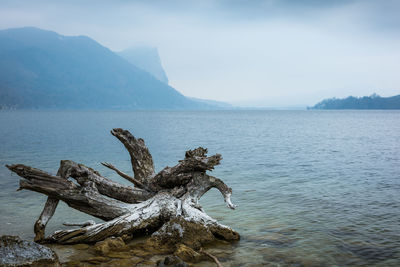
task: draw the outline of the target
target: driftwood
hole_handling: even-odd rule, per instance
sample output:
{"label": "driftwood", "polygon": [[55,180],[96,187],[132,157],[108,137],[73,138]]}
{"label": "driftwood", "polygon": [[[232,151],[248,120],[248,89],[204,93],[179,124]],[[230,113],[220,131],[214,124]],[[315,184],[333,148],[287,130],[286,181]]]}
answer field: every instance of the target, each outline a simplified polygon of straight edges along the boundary
{"label": "driftwood", "polygon": [[[61,161],[59,169],[56,175],[51,175],[41,170],[20,164],[6,166],[21,177],[19,190],[24,189],[38,192],[49,196],[41,214],[34,227],[36,242],[54,242],[62,244],[97,242],[111,236],[133,236],[156,231],[164,225],[174,219],[179,218],[189,222],[202,225],[218,239],[233,240],[239,240],[239,234],[230,228],[219,223],[214,219],[207,215],[199,204],[199,200],[210,188],[216,188],[221,192],[228,207],[234,209],[230,198],[232,191],[223,181],[206,173],[220,163],[221,155],[206,156],[207,149],[199,148],[187,151],[183,160],[173,167],[167,167],[155,174],[152,157],[142,138],[135,138],[129,131],[117,128],[112,130],[111,134],[118,138],[129,152],[131,158],[133,177],[119,170],[110,163],[101,163],[133,184],[133,186],[122,185],[104,177],[98,172],[86,166],[67,160]],[[60,200],[73,208],[101,219],[106,222],[96,224],[92,221],[81,223],[65,223],[65,225],[81,227],[74,229],[57,231],[49,236],[45,237],[45,228],[47,223],[53,215]]]}
{"label": "driftwood", "polygon": [[207,252],[202,250],[201,248],[200,251],[200,252],[210,258],[216,263],[217,267],[222,267],[222,266],[220,262],[217,257]]}

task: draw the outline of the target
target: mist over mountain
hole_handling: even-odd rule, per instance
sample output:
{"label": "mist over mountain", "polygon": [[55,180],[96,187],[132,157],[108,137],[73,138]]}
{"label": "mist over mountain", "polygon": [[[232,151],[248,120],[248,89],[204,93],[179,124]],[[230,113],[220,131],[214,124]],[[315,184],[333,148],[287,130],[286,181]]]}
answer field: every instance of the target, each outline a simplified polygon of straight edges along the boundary
{"label": "mist over mountain", "polygon": [[389,97],[381,97],[376,94],[370,95],[372,96],[356,97],[350,96],[346,98],[342,99],[332,98],[323,100],[309,109],[400,109],[400,95]]}
{"label": "mist over mountain", "polygon": [[235,108],[233,109],[238,109],[238,107],[235,107],[229,103],[225,102],[218,101],[206,99],[195,98],[193,97],[189,97],[191,100],[202,103],[207,104],[211,106],[213,106],[217,108],[226,109],[230,109]]}
{"label": "mist over mountain", "polygon": [[116,53],[125,59],[132,64],[148,72],[161,81],[168,84],[168,79],[166,74],[162,66],[160,57],[157,48],[145,46],[138,46],[127,49]]}
{"label": "mist over mountain", "polygon": [[78,36],[70,37],[32,27],[0,30],[0,107],[23,108],[98,109],[186,109],[213,108],[208,104],[198,102],[188,98],[147,72],[135,66],[114,53],[112,51],[86,36]]}

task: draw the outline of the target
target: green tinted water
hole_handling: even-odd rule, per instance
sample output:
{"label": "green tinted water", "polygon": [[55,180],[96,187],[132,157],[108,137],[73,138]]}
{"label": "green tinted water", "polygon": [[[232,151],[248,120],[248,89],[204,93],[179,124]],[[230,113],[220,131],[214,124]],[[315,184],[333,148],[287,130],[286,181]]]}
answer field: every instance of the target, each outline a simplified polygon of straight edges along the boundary
{"label": "green tinted water", "polygon": [[[70,159],[98,169],[103,175],[120,182],[125,183],[111,171],[100,165],[101,161],[109,161],[125,172],[131,172],[129,156],[120,143],[108,133],[111,128],[118,127],[129,129],[135,136],[144,138],[153,156],[157,170],[173,165],[184,156],[186,150],[199,146],[208,147],[209,154],[221,153],[224,160],[212,173],[233,188],[233,201],[240,206],[234,211],[227,209],[222,198],[217,191],[212,190],[203,197],[202,203],[208,214],[237,230],[242,236],[240,243],[213,248],[223,264],[231,266],[252,266],[256,264],[275,266],[400,266],[400,112],[396,111],[215,111],[193,112],[102,112],[47,111],[0,112],[0,234],[17,234],[25,238],[33,238],[33,224],[40,213],[46,198],[38,193],[24,191],[16,192],[19,178],[5,169],[4,164],[22,163],[55,173],[61,159]],[[62,228],[61,223],[65,221],[82,221],[90,217],[61,204],[47,228],[48,232]]]}

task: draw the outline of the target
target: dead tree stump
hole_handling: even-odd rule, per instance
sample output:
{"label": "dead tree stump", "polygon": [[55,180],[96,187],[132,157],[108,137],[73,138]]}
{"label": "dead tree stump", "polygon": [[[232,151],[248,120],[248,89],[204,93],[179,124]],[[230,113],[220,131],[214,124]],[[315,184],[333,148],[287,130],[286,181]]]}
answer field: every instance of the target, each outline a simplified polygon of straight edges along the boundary
{"label": "dead tree stump", "polygon": [[[121,176],[131,182],[134,186],[128,186],[120,184],[104,177],[98,172],[86,166],[67,160],[62,160],[57,175],[51,175],[41,170],[20,164],[7,165],[7,168],[16,173],[21,177],[19,190],[26,189],[47,195],[48,199],[41,214],[34,227],[36,242],[51,242],[63,244],[82,243],[91,243],[99,241],[111,236],[134,236],[146,233],[153,233],[152,239],[163,240],[172,234],[165,229],[180,227],[179,233],[183,239],[184,233],[180,232],[192,225],[202,230],[199,234],[210,236],[205,241],[212,241],[212,239],[239,240],[239,234],[230,228],[219,223],[214,219],[207,215],[199,204],[199,199],[209,190],[215,187],[221,192],[227,205],[231,209],[235,208],[230,199],[232,191],[223,181],[206,173],[220,163],[221,155],[206,156],[207,150],[201,147],[187,151],[183,160],[173,167],[166,167],[156,174],[154,170],[153,159],[143,139],[134,137],[129,131],[117,128],[110,132],[121,141],[130,154],[133,173],[133,177],[119,170],[110,163],[101,163],[105,166],[113,170]],[[49,236],[45,237],[45,228],[47,223],[53,215],[60,200],[73,208],[101,219],[106,222],[96,224],[90,221],[80,224],[72,223],[67,224],[81,227],[74,229],[57,231]]]}

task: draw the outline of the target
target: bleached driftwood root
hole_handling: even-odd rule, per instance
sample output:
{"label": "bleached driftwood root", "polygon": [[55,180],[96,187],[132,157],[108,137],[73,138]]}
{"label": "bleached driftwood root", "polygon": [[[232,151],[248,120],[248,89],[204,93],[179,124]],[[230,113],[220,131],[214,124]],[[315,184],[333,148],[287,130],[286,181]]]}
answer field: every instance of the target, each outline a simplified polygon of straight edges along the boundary
{"label": "bleached driftwood root", "polygon": [[[19,190],[26,189],[47,195],[48,199],[42,212],[34,227],[36,242],[53,242],[63,244],[97,242],[111,236],[134,236],[146,233],[153,233],[158,236],[166,229],[169,222],[188,222],[202,227],[216,238],[228,240],[239,240],[239,234],[230,228],[219,223],[205,213],[199,204],[199,200],[210,188],[216,188],[221,192],[228,207],[234,210],[235,206],[230,199],[232,191],[223,181],[206,173],[220,163],[221,155],[217,154],[209,157],[206,154],[208,149],[200,148],[187,151],[183,160],[173,167],[167,167],[156,174],[154,170],[153,159],[143,140],[135,138],[129,131],[117,128],[112,130],[111,134],[118,138],[129,152],[131,158],[133,177],[119,170],[110,163],[101,163],[133,184],[133,187],[120,184],[104,177],[98,172],[86,166],[67,160],[62,160],[57,175],[52,175],[40,170],[20,164],[6,166],[12,171],[16,173],[21,177]],[[55,211],[60,199],[73,208],[106,221],[96,224],[92,221],[81,223],[65,223],[65,225],[81,227],[75,229],[58,231],[45,238],[45,228]]]}
{"label": "bleached driftwood root", "polygon": [[216,263],[217,267],[222,267],[222,266],[220,262],[217,257],[207,252],[202,250],[201,248],[200,251],[200,252],[210,258]]}

